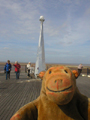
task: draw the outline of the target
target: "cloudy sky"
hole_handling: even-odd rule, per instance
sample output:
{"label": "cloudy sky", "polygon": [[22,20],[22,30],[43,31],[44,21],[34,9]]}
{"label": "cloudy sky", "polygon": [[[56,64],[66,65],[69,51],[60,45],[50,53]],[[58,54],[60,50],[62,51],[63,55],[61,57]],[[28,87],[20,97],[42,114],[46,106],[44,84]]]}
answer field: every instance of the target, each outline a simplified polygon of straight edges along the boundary
{"label": "cloudy sky", "polygon": [[81,63],[86,64],[90,64],[90,0],[0,0],[0,61],[6,61],[9,59],[12,61],[27,62],[29,61],[34,62],[36,61],[37,49],[39,40],[40,30],[40,23],[39,18],[42,14],[43,15],[45,19],[44,26],[44,33],[45,53],[45,59],[46,63],[74,63],[78,64]]}

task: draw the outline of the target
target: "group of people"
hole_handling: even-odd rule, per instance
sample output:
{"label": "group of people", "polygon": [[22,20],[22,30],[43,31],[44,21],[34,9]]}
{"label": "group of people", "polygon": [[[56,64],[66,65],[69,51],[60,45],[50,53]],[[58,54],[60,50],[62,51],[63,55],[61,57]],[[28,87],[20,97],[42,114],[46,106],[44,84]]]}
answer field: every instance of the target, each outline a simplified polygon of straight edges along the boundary
{"label": "group of people", "polygon": [[[6,80],[9,79],[10,79],[10,74],[12,66],[10,62],[10,60],[8,60],[4,67],[4,70],[6,74]],[[21,66],[20,65],[17,60],[16,62],[15,60],[15,64],[12,65],[15,67],[16,79],[19,79],[20,71]]]}
{"label": "group of people", "polygon": [[[6,81],[9,77],[10,80],[10,74],[12,66],[10,62],[10,60],[8,60],[4,67],[4,70],[6,74]],[[15,67],[16,79],[19,79],[20,73],[20,69],[21,67],[19,63],[17,62],[19,61],[15,61],[15,64],[12,65]],[[27,65],[27,77],[31,77],[30,76],[31,62],[30,64],[30,61]],[[83,66],[81,63],[78,67],[78,71],[79,75],[81,74]]]}
{"label": "group of people", "polygon": [[[4,70],[6,74],[6,80],[9,79],[10,79],[10,74],[12,66],[9,59],[8,61],[7,59],[7,62],[4,67]],[[20,69],[21,67],[19,63],[17,62],[19,61],[15,61],[15,64],[12,65],[15,67],[16,79],[19,79],[20,73]],[[30,77],[30,71],[31,65],[30,61],[27,65],[27,77]]]}

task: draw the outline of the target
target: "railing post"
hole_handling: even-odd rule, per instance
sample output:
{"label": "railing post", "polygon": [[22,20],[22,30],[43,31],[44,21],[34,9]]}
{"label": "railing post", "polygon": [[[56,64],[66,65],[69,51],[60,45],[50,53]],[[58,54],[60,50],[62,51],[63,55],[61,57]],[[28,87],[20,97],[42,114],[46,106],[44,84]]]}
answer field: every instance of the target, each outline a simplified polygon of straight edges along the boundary
{"label": "railing post", "polygon": [[25,64],[25,74],[27,71],[27,66]]}
{"label": "railing post", "polygon": [[87,76],[89,73],[89,69],[87,67]]}

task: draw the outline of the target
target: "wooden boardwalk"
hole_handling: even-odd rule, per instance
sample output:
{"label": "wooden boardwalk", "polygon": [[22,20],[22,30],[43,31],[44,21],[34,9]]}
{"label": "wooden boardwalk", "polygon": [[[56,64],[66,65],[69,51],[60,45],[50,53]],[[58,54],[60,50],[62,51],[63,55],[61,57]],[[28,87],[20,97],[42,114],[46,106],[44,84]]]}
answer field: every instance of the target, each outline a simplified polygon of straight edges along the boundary
{"label": "wooden boardwalk", "polygon": [[[9,80],[5,80],[5,74],[0,74],[0,120],[10,120],[11,116],[21,107],[26,104],[32,101],[37,98],[40,94],[41,84],[41,80],[31,79],[27,78],[27,74],[25,73],[21,73],[20,78],[21,79],[17,80],[15,78],[15,73],[11,73],[11,79]],[[82,93],[88,97],[90,97],[90,78],[86,77],[82,77],[80,76],[77,80],[77,85],[81,92]]]}

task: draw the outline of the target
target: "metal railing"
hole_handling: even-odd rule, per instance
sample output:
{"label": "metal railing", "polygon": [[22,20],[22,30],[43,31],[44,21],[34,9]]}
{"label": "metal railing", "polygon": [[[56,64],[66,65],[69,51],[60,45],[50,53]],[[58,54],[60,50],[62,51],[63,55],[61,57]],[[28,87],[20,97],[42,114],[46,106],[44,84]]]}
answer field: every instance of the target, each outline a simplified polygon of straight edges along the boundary
{"label": "metal railing", "polygon": [[[27,68],[26,65],[21,65],[20,71],[23,72],[27,72]],[[0,65],[0,72],[4,72],[4,65]],[[11,72],[15,72],[15,68],[16,67],[12,66]]]}
{"label": "metal railing", "polygon": [[[90,67],[86,68],[88,67],[82,69],[82,74],[86,74],[89,75],[90,73]],[[21,65],[20,71],[23,72],[27,72],[27,65]],[[3,73],[4,71],[4,65],[0,65],[0,73]],[[68,67],[72,70],[78,70],[78,68],[76,67]],[[15,68],[16,67],[12,66],[11,72],[15,72]],[[35,69],[35,67],[31,67],[32,72],[34,73]],[[49,66],[46,67],[46,70],[50,68],[51,67],[53,67],[49,65]]]}

